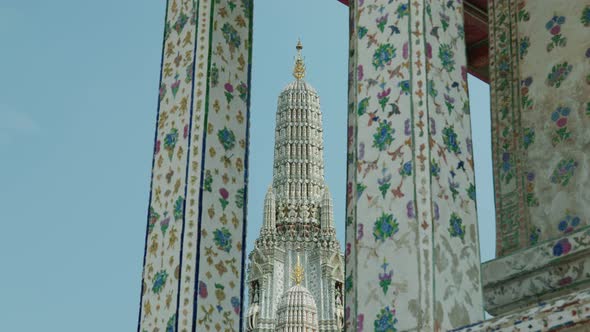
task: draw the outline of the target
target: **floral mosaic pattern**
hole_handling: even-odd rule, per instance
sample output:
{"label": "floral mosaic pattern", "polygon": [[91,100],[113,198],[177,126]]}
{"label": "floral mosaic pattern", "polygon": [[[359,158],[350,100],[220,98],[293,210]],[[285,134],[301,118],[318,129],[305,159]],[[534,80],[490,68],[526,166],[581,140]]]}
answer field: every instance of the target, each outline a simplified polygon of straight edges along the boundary
{"label": "floral mosaic pattern", "polygon": [[[366,0],[350,2],[351,11],[349,111],[346,270],[346,303],[345,314],[347,330],[397,331],[414,329],[427,330],[446,329],[482,319],[479,298],[479,265],[475,213],[475,191],[470,132],[462,4],[453,2],[425,1],[407,2]],[[444,294],[451,289],[458,290],[470,302],[460,304],[457,311],[449,310],[454,306]],[[451,264],[455,271],[462,271],[460,279],[452,276]],[[436,276],[437,288],[432,287]],[[366,234],[370,228],[372,236]]]}
{"label": "floral mosaic pattern", "polygon": [[554,15],[545,25],[546,30],[552,35],[550,43],[546,47],[548,53],[556,47],[562,47],[566,46],[567,38],[562,35],[561,30],[562,25],[565,24],[566,20],[565,16],[560,16]]}
{"label": "floral mosaic pattern", "polygon": [[564,218],[560,220],[558,225],[557,227],[559,231],[565,234],[571,233],[572,232],[580,225],[581,219],[577,216],[573,216],[568,213]]}
{"label": "floral mosaic pattern", "polygon": [[547,80],[546,81],[547,85],[552,87],[559,88],[563,82],[573,70],[573,65],[566,62],[556,64],[552,67],[550,72],[547,76]]}
{"label": "floral mosaic pattern", "polygon": [[[502,239],[496,246],[497,254],[502,255],[521,246],[525,235],[520,226],[525,222],[521,212],[524,207],[524,202],[519,202],[519,196],[523,189],[515,178],[519,177],[520,154],[515,153],[520,146],[514,141],[515,129],[520,126],[512,106],[516,102],[510,86],[517,74],[510,61],[518,56],[523,58],[530,54],[531,41],[530,36],[523,34],[519,40],[524,41],[524,45],[511,47],[510,31],[515,31],[517,22],[528,22],[531,17],[524,2],[520,2],[517,8],[517,1],[503,0],[494,0],[489,2],[490,10],[490,28],[489,32],[490,46],[495,51],[490,53],[490,76],[492,123],[492,144],[494,167],[494,184],[496,196],[496,218],[498,222],[496,229],[502,229],[513,236]],[[519,80],[522,99],[516,103],[530,107],[535,103],[529,92],[535,81],[530,77]],[[530,131],[526,143],[530,146],[532,136]],[[518,54],[512,51],[518,49]],[[498,233],[497,238],[502,236]]]}
{"label": "floral mosaic pattern", "polygon": [[388,307],[386,307],[381,310],[377,316],[377,318],[374,322],[374,332],[396,332],[397,330],[395,326],[398,320],[395,316],[395,309],[391,309]]}
{"label": "floral mosaic pattern", "polygon": [[[590,93],[590,85],[584,83],[587,79],[587,53],[590,43],[586,37],[588,28],[584,22],[589,4],[582,2],[569,2],[564,5],[555,6],[529,0],[494,0],[490,2],[493,14],[490,26],[490,39],[493,51],[490,59],[491,69],[493,140],[497,227],[503,231],[498,234],[497,254],[501,256],[544,240],[559,237],[558,221],[563,215],[564,209],[573,209],[589,199],[583,188],[590,185],[590,180],[585,176],[577,176],[587,171],[578,169],[589,164],[589,156],[584,152],[590,122],[585,113],[587,97]],[[586,226],[590,211],[585,211],[579,216],[582,224]],[[517,31],[519,35],[511,36],[511,31]]]}
{"label": "floral mosaic pattern", "polygon": [[217,1],[169,0],[167,6],[161,82],[159,92],[160,97],[149,213],[142,299],[139,327],[141,331],[240,330],[241,322],[240,314],[244,257],[242,246],[244,228],[245,184],[245,168],[247,164],[247,134],[252,6],[251,1]]}
{"label": "floral mosaic pattern", "polygon": [[345,322],[345,330],[362,330],[364,326],[364,315],[357,310],[357,286],[356,281],[357,269],[357,230],[359,226],[356,220],[356,201],[361,198],[367,186],[361,182],[356,182],[357,154],[355,150],[356,144],[356,130],[357,118],[366,114],[369,104],[370,97],[365,97],[358,101],[356,80],[364,78],[364,66],[358,66],[355,54],[360,36],[366,36],[367,28],[363,27],[353,28],[353,23],[356,19],[356,12],[357,4],[352,0],[349,4],[349,17],[350,21],[349,38],[349,65],[348,100],[347,145],[347,174],[346,207],[345,272],[344,288],[345,302],[344,318]]}
{"label": "floral mosaic pattern", "polygon": [[[374,51],[372,65],[377,69],[383,69],[385,65],[389,65],[393,59],[396,55],[396,50],[394,46],[390,44],[382,44]],[[379,29],[382,30],[384,29]]]}
{"label": "floral mosaic pattern", "polygon": [[388,268],[390,264],[389,265],[384,257],[384,261],[382,265],[383,272],[379,274],[379,284],[385,294],[387,294],[390,284],[391,286],[393,275],[393,270]]}
{"label": "floral mosaic pattern", "polygon": [[572,246],[568,239],[566,238],[567,239],[562,239],[557,242],[553,247],[553,256],[557,257],[568,254],[571,250]]}
{"label": "floral mosaic pattern", "polygon": [[392,214],[382,214],[377,220],[374,225],[373,230],[373,234],[376,241],[384,241],[388,238],[393,238],[393,235],[398,232],[399,228],[397,221]]}
{"label": "floral mosaic pattern", "polygon": [[487,321],[474,324],[453,330],[451,332],[476,332],[493,331],[502,332],[545,331],[556,331],[560,330],[567,331],[583,331],[583,326],[586,326],[590,320],[590,291],[586,290],[581,292],[575,292],[549,302],[542,302],[530,308],[516,311],[508,315],[503,315]]}
{"label": "floral mosaic pattern", "polygon": [[[526,202],[527,206],[531,207],[535,207],[539,205],[539,201],[535,193],[535,180],[536,176],[534,172],[528,172],[526,175]],[[534,240],[535,244],[537,239],[538,241],[538,233],[540,233],[540,229],[536,228],[535,232],[537,237],[535,241]]]}
{"label": "floral mosaic pattern", "polygon": [[571,141],[572,134],[569,130],[567,125],[568,119],[571,109],[567,107],[559,106],[551,115],[551,119],[554,123],[556,128],[552,136],[552,142],[554,146],[560,143],[565,142]]}
{"label": "floral mosaic pattern", "polygon": [[157,294],[160,293],[162,289],[165,285],[168,275],[168,273],[164,270],[159,271],[154,277],[152,288],[153,293]]}
{"label": "floral mosaic pattern", "polygon": [[[194,314],[193,330],[221,330],[239,331],[241,324],[240,310],[242,298],[245,253],[243,244],[245,233],[245,171],[247,164],[247,137],[251,52],[252,1],[223,1],[210,2],[214,9],[204,8],[202,12],[207,16],[210,10],[213,16],[206,23],[211,25],[202,31],[205,38],[210,38],[208,46],[212,55],[207,59],[211,68],[216,68],[215,78],[204,82],[203,89],[208,89],[208,95],[195,96],[195,107],[202,110],[203,117],[194,120],[202,129],[197,135],[205,136],[201,160],[191,164],[188,178],[196,182],[190,187],[199,188],[197,180],[208,186],[201,193],[188,196],[187,214],[201,214],[199,228],[195,233],[200,235],[195,247],[196,253],[192,259],[201,261],[194,283],[210,290],[208,295],[198,298],[187,311],[186,321]],[[204,179],[198,179],[202,168],[211,176]],[[208,76],[203,72],[203,79]]]}
{"label": "floral mosaic pattern", "polygon": [[[186,166],[188,158],[188,139],[183,133],[190,123],[190,103],[192,84],[192,76],[182,80],[188,69],[194,67],[194,42],[190,40],[195,34],[195,17],[196,9],[192,1],[171,1],[167,5],[166,23],[164,35],[161,79],[159,91],[159,99],[158,116],[152,173],[152,180],[145,253],[139,327],[139,331],[151,331],[155,329],[166,330],[170,324],[176,324],[178,287],[181,258],[181,235],[185,224],[182,211],[184,206],[186,174]],[[180,43],[188,38],[188,43]]]}
{"label": "floral mosaic pattern", "polygon": [[577,166],[577,162],[572,159],[567,160],[565,159],[560,161],[554,170],[550,178],[551,183],[560,184],[563,186],[567,186],[574,174],[574,171]]}
{"label": "floral mosaic pattern", "polygon": [[486,302],[486,310],[494,314],[500,314],[535,304],[539,299],[548,300],[554,297],[562,291],[561,287],[577,285],[578,289],[586,288],[590,282],[590,232],[588,228],[579,229],[582,220],[574,213],[567,212],[558,220],[558,227],[561,237],[557,239],[534,243],[533,247],[525,249],[511,255],[493,260],[483,264],[483,270],[484,298]]}
{"label": "floral mosaic pattern", "polygon": [[462,219],[458,217],[455,213],[453,213],[450,218],[449,223],[450,225],[448,230],[451,237],[457,237],[461,239],[462,240],[464,240],[465,234],[465,227],[463,224]]}

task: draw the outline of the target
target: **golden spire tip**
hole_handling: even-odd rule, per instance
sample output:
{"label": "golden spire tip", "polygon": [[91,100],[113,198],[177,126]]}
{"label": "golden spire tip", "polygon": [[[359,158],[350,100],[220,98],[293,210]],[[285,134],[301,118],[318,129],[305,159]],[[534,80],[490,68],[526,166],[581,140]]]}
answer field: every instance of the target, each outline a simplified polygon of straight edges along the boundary
{"label": "golden spire tip", "polygon": [[297,52],[297,56],[295,62],[295,67],[293,71],[293,76],[298,80],[302,79],[305,75],[305,65],[303,59],[301,55],[301,51],[303,48],[302,44],[300,38],[296,46]]}

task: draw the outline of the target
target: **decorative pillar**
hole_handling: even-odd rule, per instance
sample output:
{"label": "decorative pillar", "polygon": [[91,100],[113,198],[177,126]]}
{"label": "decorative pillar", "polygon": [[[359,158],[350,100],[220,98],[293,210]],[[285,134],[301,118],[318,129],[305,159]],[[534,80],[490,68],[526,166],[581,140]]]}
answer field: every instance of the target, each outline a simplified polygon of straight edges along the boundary
{"label": "decorative pillar", "polygon": [[346,326],[348,331],[439,331],[461,326],[483,319],[473,163],[463,22],[462,2],[428,0],[400,1],[357,0],[350,3],[350,59],[346,272]]}
{"label": "decorative pillar", "polygon": [[489,11],[492,133],[497,225],[497,258],[483,265],[483,282],[486,311],[496,315],[535,305],[539,301],[549,301],[565,294],[590,287],[590,207],[589,175],[590,159],[587,148],[590,143],[590,41],[590,1],[572,1],[561,3],[552,1],[494,0],[489,2]]}
{"label": "decorative pillar", "polygon": [[587,37],[590,32],[590,1],[572,1],[562,4],[551,1],[493,0],[489,2],[490,34],[490,58],[494,172],[496,199],[497,231],[497,255],[500,256],[556,238],[590,224],[590,210],[587,206],[590,200],[588,171],[590,156],[587,152],[590,134],[590,106],[588,96],[590,92],[590,41]]}
{"label": "decorative pillar", "polygon": [[153,163],[138,331],[199,331],[240,330],[242,325],[240,313],[242,305],[246,203],[247,185],[249,97],[251,51],[252,1],[206,0],[169,0],[167,4],[157,122]]}

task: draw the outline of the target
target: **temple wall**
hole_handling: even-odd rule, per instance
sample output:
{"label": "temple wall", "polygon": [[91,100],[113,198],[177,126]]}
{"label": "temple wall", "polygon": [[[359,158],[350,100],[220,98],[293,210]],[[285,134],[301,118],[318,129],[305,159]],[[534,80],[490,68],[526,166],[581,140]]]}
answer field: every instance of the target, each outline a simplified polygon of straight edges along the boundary
{"label": "temple wall", "polygon": [[557,238],[590,224],[590,189],[590,119],[590,73],[590,13],[585,13],[586,23],[582,21],[584,9],[590,12],[590,1],[570,1],[551,6],[541,1],[527,1],[519,13],[524,18],[519,21],[518,32],[521,87],[520,91],[523,137],[526,202],[528,207],[531,226],[530,245],[534,245],[536,241]]}
{"label": "temple wall", "polygon": [[492,140],[497,219],[497,259],[485,263],[482,268],[485,305],[486,310],[497,315],[508,315],[511,311],[534,307],[540,301],[549,301],[569,293],[574,294],[590,287],[590,259],[589,204],[590,130],[590,38],[590,1],[557,1],[489,0],[489,18],[492,130]]}
{"label": "temple wall", "polygon": [[243,248],[245,236],[246,179],[248,135],[252,1],[168,0],[167,8],[158,115],[147,232],[140,315],[138,331],[150,331],[239,330],[241,323],[242,284],[245,254]]}
{"label": "temple wall", "polygon": [[346,269],[346,310],[347,330],[366,330],[431,331],[457,327],[483,319],[472,149],[463,25],[463,8],[460,3],[433,1],[391,2],[364,0],[351,2],[348,169]]}
{"label": "temple wall", "polygon": [[590,148],[590,84],[588,76],[590,72],[590,38],[590,1],[555,2],[551,1],[490,0],[491,82],[493,137],[493,150],[497,217],[497,255],[503,256],[516,250],[534,245],[544,240],[555,239],[588,225],[590,221],[590,209],[586,208],[590,200],[589,184]]}

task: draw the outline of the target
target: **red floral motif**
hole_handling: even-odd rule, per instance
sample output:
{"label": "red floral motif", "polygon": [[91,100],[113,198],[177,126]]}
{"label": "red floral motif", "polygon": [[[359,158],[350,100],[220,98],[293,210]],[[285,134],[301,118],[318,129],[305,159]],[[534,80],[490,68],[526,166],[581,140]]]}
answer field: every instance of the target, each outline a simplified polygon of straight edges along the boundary
{"label": "red floral motif", "polygon": [[208,294],[207,286],[203,281],[199,281],[199,285],[198,290],[199,296],[202,298],[207,298]]}
{"label": "red floral motif", "polygon": [[571,244],[567,238],[559,240],[554,246],[553,249],[553,255],[556,256],[560,256],[568,254],[571,250],[572,248]]}
{"label": "red floral motif", "polygon": [[569,284],[572,283],[573,280],[572,277],[568,277],[570,276],[563,278],[562,279],[558,281],[558,285],[560,286],[564,286]]}

